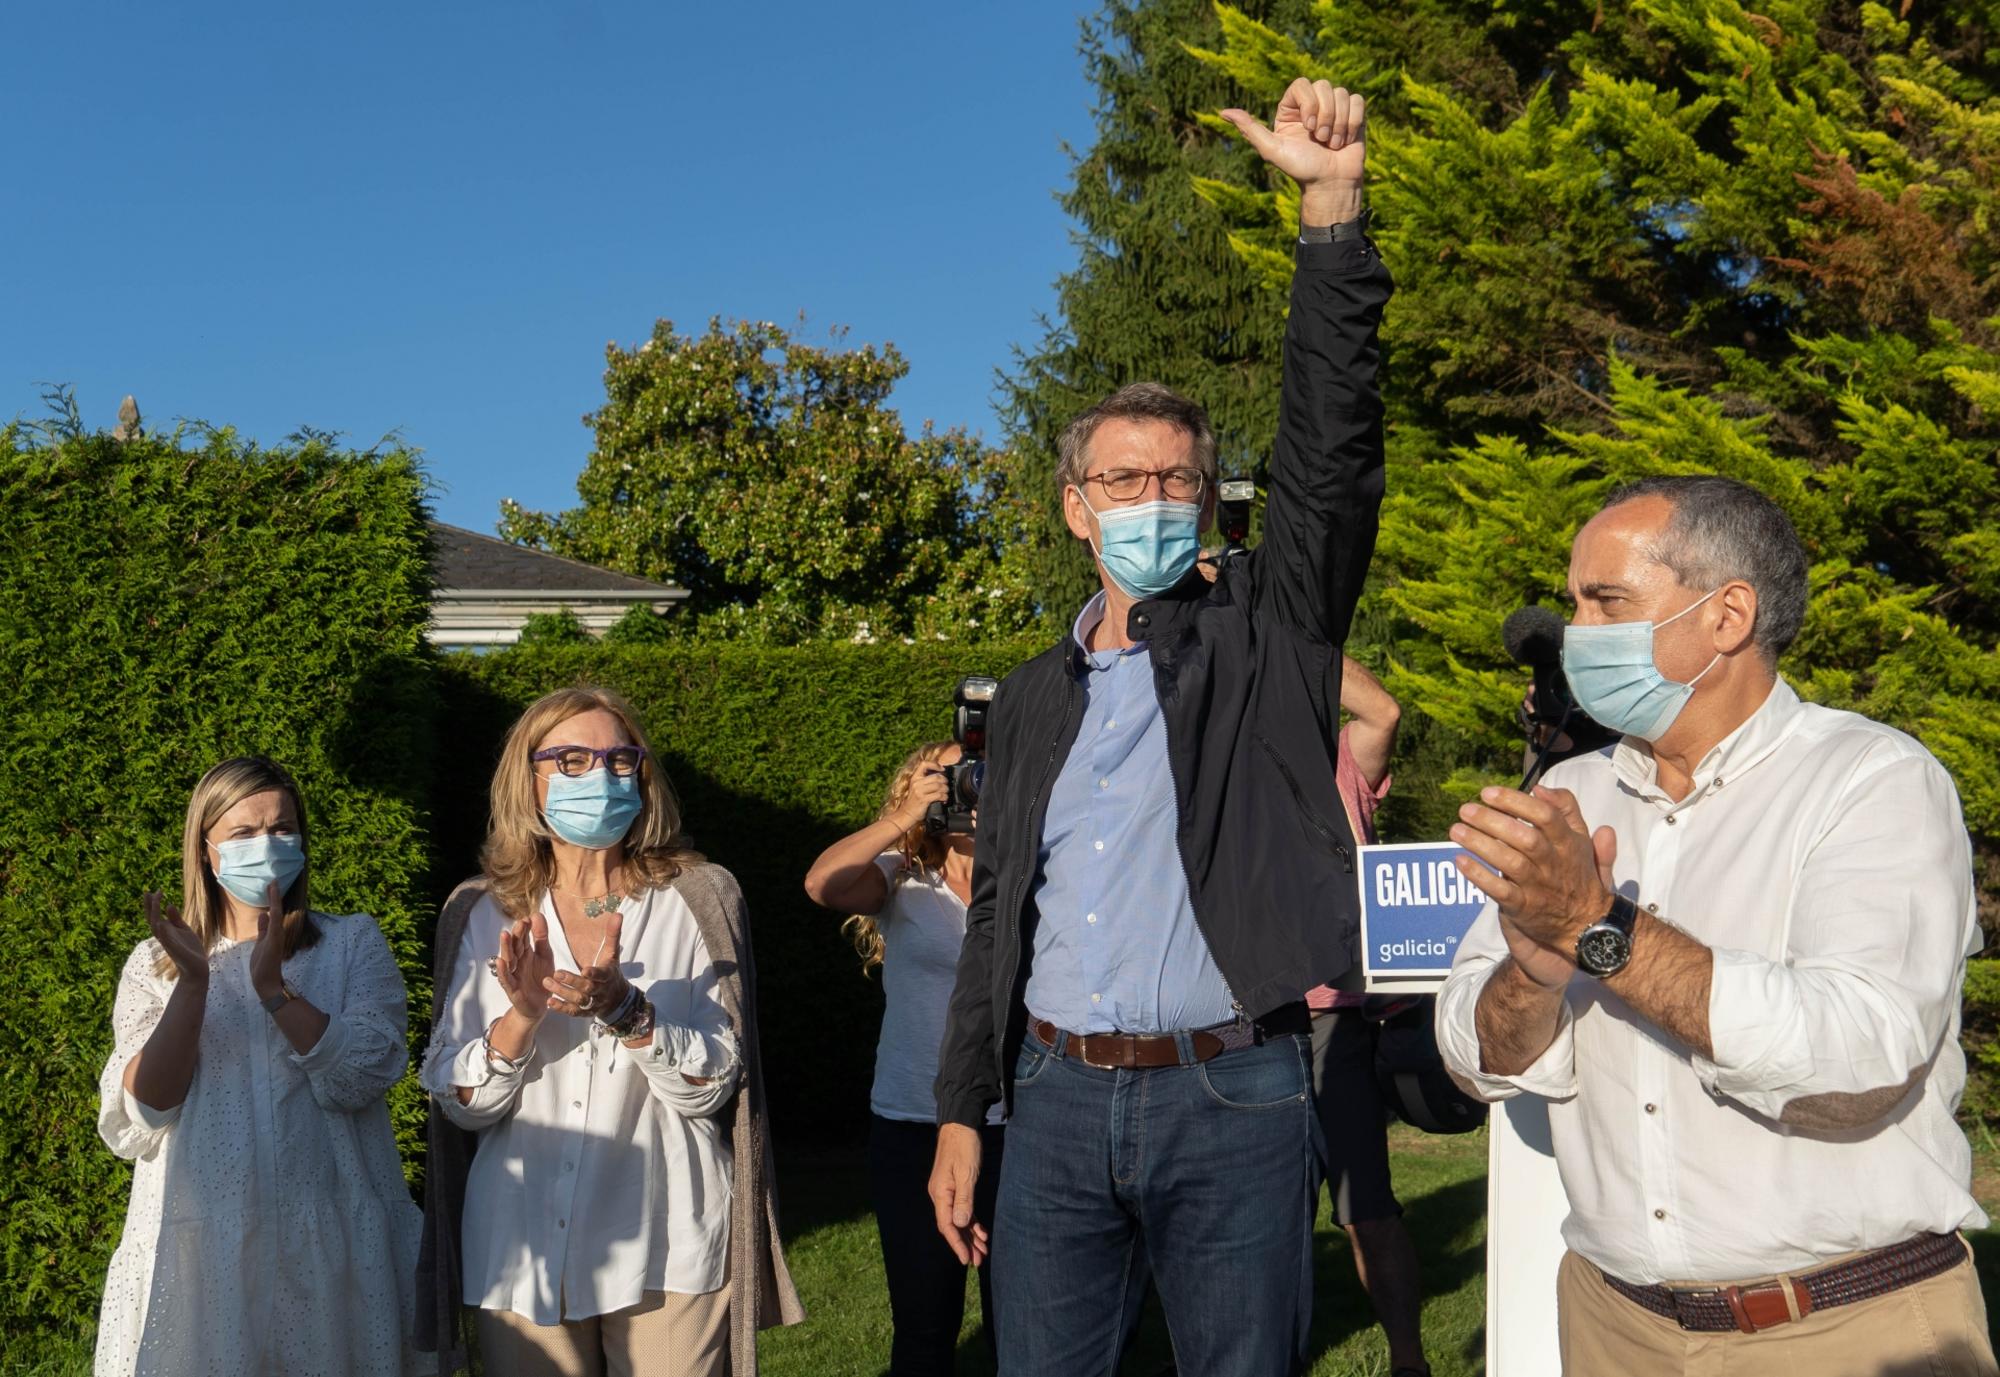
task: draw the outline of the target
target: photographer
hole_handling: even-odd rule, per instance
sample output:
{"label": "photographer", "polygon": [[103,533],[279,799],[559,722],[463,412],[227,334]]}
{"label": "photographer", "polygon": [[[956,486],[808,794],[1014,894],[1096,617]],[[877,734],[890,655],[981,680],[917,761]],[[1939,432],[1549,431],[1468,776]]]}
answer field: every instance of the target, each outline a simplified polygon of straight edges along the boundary
{"label": "photographer", "polygon": [[[1201,533],[1215,512],[1216,442],[1203,409],[1157,384],[1130,385],[1073,420],[1060,441],[1059,489],[1070,531],[1093,548],[1102,584],[1062,642],[1012,674],[994,698],[968,924],[935,1087],[941,1126],[931,1190],[938,1226],[963,1261],[983,1258],[994,1236],[1001,1367],[1012,1377],[1071,1377],[1116,1365],[1131,1297],[1148,1272],[1159,1290],[1180,1364],[1207,1377],[1275,1377],[1299,1366],[1309,1321],[1314,1160],[1307,985],[1339,978],[1355,959],[1354,845],[1335,782],[1338,658],[1372,553],[1383,481],[1377,331],[1391,282],[1364,233],[1362,98],[1301,78],[1287,92],[1272,130],[1240,111],[1225,112],[1265,158],[1301,185],[1301,232],[1264,544],[1225,563],[1212,586],[1194,567]],[[974,1193],[986,1175],[978,1127],[996,1100],[1011,1105],[992,1233],[977,1220]]]}
{"label": "photographer", "polygon": [[[876,1054],[869,1156],[870,1193],[882,1246],[894,1325],[890,1377],[947,1377],[952,1371],[964,1311],[964,1267],[937,1232],[926,1188],[937,1139],[937,1108],[932,1087],[970,896],[973,843],[969,831],[940,831],[925,824],[934,808],[942,820],[948,795],[947,772],[962,756],[956,741],[927,744],[911,754],[893,778],[877,821],[831,845],[815,862],[804,881],[807,894],[818,904],[850,913],[846,924],[866,967],[881,967],[886,1004]],[[1000,1115],[996,1107],[980,1131],[982,1154],[996,1166],[982,1181],[974,1212],[981,1221],[990,1221],[1001,1145]],[[987,1341],[993,1342],[994,1320],[990,1267],[978,1270]]]}

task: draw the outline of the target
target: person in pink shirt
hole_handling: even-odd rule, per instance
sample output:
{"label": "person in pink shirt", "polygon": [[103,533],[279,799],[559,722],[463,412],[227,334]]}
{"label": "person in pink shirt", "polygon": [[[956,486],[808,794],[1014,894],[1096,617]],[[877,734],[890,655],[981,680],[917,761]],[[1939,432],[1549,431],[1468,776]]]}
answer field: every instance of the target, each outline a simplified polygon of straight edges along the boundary
{"label": "person in pink shirt", "polygon": [[[1427,1377],[1430,1370],[1421,1347],[1419,1261],[1391,1185],[1387,1138],[1387,1115],[1374,1074],[1374,1046],[1357,964],[1347,990],[1320,986],[1305,996],[1312,1014],[1313,1090],[1326,1150],[1326,1176],[1335,1218],[1347,1233],[1360,1279],[1388,1339],[1393,1377]],[[1367,669],[1343,654],[1339,704],[1349,718],[1339,734],[1335,779],[1356,839],[1363,844],[1375,842],[1374,814],[1391,786],[1389,766],[1400,717],[1400,705]]]}

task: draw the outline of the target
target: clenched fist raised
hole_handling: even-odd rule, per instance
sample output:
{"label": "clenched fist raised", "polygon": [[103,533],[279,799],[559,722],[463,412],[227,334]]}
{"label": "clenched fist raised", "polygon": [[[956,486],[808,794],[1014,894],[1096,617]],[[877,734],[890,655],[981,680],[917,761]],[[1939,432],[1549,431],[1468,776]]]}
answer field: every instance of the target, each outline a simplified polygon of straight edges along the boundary
{"label": "clenched fist raised", "polygon": [[1269,127],[1242,109],[1226,109],[1221,112],[1267,162],[1293,179],[1301,187],[1303,224],[1333,224],[1352,218],[1360,212],[1365,163],[1366,104],[1361,94],[1301,76],[1290,84]]}

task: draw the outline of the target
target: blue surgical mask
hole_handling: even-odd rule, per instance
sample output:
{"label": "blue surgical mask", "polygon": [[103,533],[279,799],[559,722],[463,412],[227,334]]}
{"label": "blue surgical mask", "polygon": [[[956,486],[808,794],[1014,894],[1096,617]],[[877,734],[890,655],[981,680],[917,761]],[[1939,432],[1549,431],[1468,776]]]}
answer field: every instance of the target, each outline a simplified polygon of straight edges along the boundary
{"label": "blue surgical mask", "polygon": [[558,773],[548,777],[547,796],[543,811],[551,829],[565,842],[591,850],[605,850],[621,842],[642,808],[638,773],[616,777],[608,769],[598,768],[575,778]]}
{"label": "blue surgical mask", "polygon": [[[1092,544],[1106,573],[1119,588],[1135,599],[1156,596],[1175,586],[1192,569],[1199,555],[1199,504],[1164,500],[1096,511],[1102,544]],[[1079,486],[1078,495],[1089,506]]]}
{"label": "blue surgical mask", "polygon": [[296,833],[271,833],[210,844],[218,855],[212,869],[218,882],[232,897],[247,905],[262,908],[268,903],[268,885],[276,882],[281,895],[287,893],[305,865],[304,843]]}
{"label": "blue surgical mask", "polygon": [[1659,671],[1654,656],[1655,632],[1697,608],[1714,596],[1717,589],[1662,622],[1642,621],[1566,627],[1560,656],[1571,692],[1581,710],[1606,728],[1651,742],[1666,734],[1690,698],[1696,685],[1722,657],[1718,653],[1691,682],[1670,681]]}

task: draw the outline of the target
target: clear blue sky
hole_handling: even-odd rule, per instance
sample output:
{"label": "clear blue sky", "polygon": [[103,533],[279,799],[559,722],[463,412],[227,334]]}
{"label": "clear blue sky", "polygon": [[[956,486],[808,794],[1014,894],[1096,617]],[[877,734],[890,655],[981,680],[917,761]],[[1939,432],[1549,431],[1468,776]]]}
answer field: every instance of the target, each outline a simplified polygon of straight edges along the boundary
{"label": "clear blue sky", "polygon": [[966,424],[994,439],[993,377],[1053,307],[1052,281],[1076,260],[1055,194],[1071,168],[1062,145],[1089,146],[1091,93],[1076,52],[1081,0],[974,6],[935,3],[684,3],[680,0],[162,5],[66,3],[9,8],[0,117],[11,191],[0,234],[0,417],[41,415],[38,381],[73,383],[89,424],[109,427],[122,394],[136,394],[150,427],[193,416],[273,443],[305,423],[366,445],[392,429],[425,452],[444,520],[489,531],[503,496],[537,507],[569,506],[590,439],[579,418],[600,401],[603,345],[644,339],[657,316],[699,330],[711,315],[849,327],[852,342],[895,342],[912,364],[895,397],[906,423]]}

